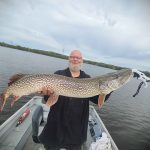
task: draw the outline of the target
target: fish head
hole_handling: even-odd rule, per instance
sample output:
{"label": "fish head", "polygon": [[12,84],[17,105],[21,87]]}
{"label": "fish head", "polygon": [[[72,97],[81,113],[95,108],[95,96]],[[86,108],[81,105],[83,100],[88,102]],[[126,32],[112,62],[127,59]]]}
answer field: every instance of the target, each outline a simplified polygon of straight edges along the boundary
{"label": "fish head", "polygon": [[123,69],[112,73],[108,73],[108,74],[103,76],[99,82],[100,93],[104,94],[108,94],[113,91],[116,90],[126,84],[133,76],[132,70],[130,69]]}
{"label": "fish head", "polygon": [[117,72],[116,73],[116,79],[118,83],[118,88],[119,88],[125,84],[133,77],[133,73],[131,69],[123,69]]}

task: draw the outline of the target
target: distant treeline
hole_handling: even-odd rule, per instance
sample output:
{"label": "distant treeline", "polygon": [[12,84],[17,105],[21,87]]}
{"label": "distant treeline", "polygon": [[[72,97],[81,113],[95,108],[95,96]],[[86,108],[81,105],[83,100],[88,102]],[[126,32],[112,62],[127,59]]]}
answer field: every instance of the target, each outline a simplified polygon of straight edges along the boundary
{"label": "distant treeline", "polygon": [[6,47],[20,50],[30,52],[44,55],[51,56],[64,59],[67,59],[67,57],[68,56],[64,55],[57,53],[49,51],[39,50],[25,47],[17,45],[12,45],[2,42],[0,42],[0,46],[2,46]]}
{"label": "distant treeline", "polygon": [[[45,55],[49,56],[54,57],[65,59],[68,59],[68,56],[61,54],[50,51],[47,51],[35,49],[25,47],[18,45],[12,45],[2,42],[0,42],[0,46],[8,47],[11,48],[20,50],[34,53]],[[84,60],[85,63],[94,65],[98,66],[112,69],[117,70],[123,69],[126,67],[121,67],[109,64],[102,63],[100,62],[96,62],[88,60]],[[148,76],[150,77],[150,72],[146,71],[141,71],[144,73]]]}

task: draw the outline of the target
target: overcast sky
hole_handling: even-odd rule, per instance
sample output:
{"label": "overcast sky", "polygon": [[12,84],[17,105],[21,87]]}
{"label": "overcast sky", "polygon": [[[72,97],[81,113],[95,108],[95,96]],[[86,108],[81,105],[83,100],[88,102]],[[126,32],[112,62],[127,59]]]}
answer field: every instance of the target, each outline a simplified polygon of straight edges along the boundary
{"label": "overcast sky", "polygon": [[150,70],[150,0],[22,0],[0,0],[0,41],[23,46],[40,49],[53,51],[66,54],[69,54],[72,49],[80,49],[84,56],[84,58],[101,62],[143,70]]}

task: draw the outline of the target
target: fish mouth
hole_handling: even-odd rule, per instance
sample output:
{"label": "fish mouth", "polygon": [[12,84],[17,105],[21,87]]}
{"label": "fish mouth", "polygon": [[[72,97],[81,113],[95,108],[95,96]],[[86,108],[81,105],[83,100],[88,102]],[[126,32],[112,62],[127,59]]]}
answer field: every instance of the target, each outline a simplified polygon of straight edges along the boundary
{"label": "fish mouth", "polygon": [[124,69],[120,71],[118,71],[120,72],[115,74],[116,76],[115,80],[114,78],[114,82],[113,86],[114,90],[115,90],[125,85],[133,76],[132,70],[130,69]]}
{"label": "fish mouth", "polygon": [[123,85],[128,82],[131,78],[132,76],[133,78],[133,73],[131,69],[123,69],[123,71],[122,69],[118,75],[119,80],[118,80],[121,86],[122,85]]}
{"label": "fish mouth", "polygon": [[103,94],[108,94],[113,91],[116,90],[124,85],[131,79],[132,75],[133,74],[131,69],[124,69],[119,71],[113,72],[108,74],[106,78],[105,77],[104,82],[102,80],[99,84],[100,90]]}

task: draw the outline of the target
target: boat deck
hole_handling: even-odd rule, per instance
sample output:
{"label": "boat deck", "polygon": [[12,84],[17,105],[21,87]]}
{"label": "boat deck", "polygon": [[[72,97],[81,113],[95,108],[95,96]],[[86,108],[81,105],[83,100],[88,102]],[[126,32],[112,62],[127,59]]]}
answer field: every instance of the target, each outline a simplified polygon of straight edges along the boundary
{"label": "boat deck", "polygon": [[[41,144],[34,143],[32,139],[32,135],[31,133],[27,140],[25,144],[24,145],[22,150],[30,150],[28,149],[35,150],[45,150],[44,146]],[[92,138],[91,138],[89,130],[88,131],[88,135],[87,133],[88,139],[87,137],[88,141],[87,140],[86,144],[84,144],[84,150],[89,150],[90,145],[92,141]],[[41,127],[40,131],[42,129]]]}
{"label": "boat deck", "polygon": [[[34,111],[37,107],[38,106],[42,104],[41,102],[42,98],[38,96],[35,96],[12,116],[0,126],[0,150],[45,150],[43,145],[34,143],[32,139],[32,116]],[[101,132],[105,132],[110,140],[112,149],[110,150],[118,150],[118,149],[116,145],[110,135],[102,121],[98,115],[96,111],[93,106],[90,106],[88,133],[87,132],[88,138],[87,136],[87,141],[84,145],[84,150],[89,150],[91,143],[95,141],[96,137],[100,137]],[[29,115],[22,124],[16,127],[18,120],[18,119],[20,116],[27,108],[30,108],[31,111]],[[45,109],[44,110],[44,122],[46,123],[47,116],[49,111],[49,108]],[[41,132],[44,126],[43,124],[39,129],[39,133]],[[91,129],[93,130],[94,128],[94,133],[91,137]],[[45,105],[42,106],[45,107]],[[90,125],[93,124],[92,126]]]}
{"label": "boat deck", "polygon": [[32,136],[31,133],[25,144],[22,150],[45,150],[43,145],[42,144],[38,144],[34,143],[32,139]]}

